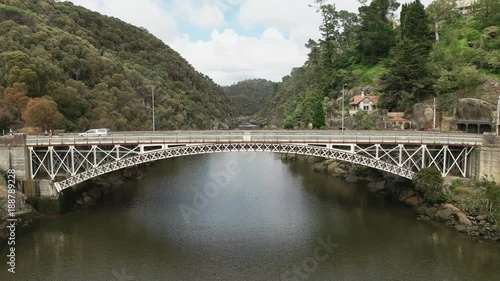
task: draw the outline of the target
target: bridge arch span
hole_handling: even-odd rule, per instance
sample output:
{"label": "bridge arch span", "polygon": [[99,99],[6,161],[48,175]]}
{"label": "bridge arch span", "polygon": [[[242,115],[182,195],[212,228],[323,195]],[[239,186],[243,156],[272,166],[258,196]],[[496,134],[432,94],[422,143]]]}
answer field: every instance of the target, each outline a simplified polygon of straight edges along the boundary
{"label": "bridge arch span", "polygon": [[[163,159],[191,155],[235,151],[246,151],[302,154],[334,159],[370,167],[411,179],[418,170],[428,167],[436,167],[445,178],[450,172],[465,177],[471,172],[467,161],[474,147],[483,145],[483,136],[458,134],[444,134],[431,132],[393,131],[174,131],[170,132],[119,132],[100,138],[81,137],[70,134],[54,137],[30,136],[25,141],[28,149],[29,165],[26,169],[32,179],[39,177],[47,177],[56,182],[55,187],[60,191],[97,176],[128,167]],[[65,177],[62,181],[55,180],[60,176]]]}
{"label": "bridge arch span", "polygon": [[[116,151],[107,152],[108,159],[101,159],[97,164],[87,168],[80,172],[74,173],[64,180],[54,182],[54,185],[58,192],[99,176],[126,168],[138,165],[165,159],[194,155],[231,152],[260,152],[283,153],[290,153],[300,155],[314,156],[338,160],[373,168],[407,178],[412,179],[415,173],[410,167],[412,165],[398,165],[385,161],[382,159],[377,159],[346,150],[302,144],[289,144],[283,143],[279,144],[259,143],[230,143],[226,144],[204,144],[173,146],[166,146],[159,149],[148,150],[148,147],[142,147],[137,151],[131,150],[123,157],[108,157],[111,155],[120,155],[120,153],[113,153]],[[160,146],[148,146],[153,148]],[[118,145],[114,148],[118,149]]]}

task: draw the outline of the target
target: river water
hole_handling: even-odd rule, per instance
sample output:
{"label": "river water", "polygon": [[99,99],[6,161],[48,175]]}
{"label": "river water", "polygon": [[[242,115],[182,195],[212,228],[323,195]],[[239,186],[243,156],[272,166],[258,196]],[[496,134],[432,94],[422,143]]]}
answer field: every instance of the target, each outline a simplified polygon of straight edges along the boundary
{"label": "river water", "polygon": [[[436,223],[416,221],[414,213],[409,209],[384,200],[369,192],[365,186],[347,183],[322,174],[314,173],[307,164],[299,163],[288,164],[281,161],[278,155],[262,153],[227,153],[223,154],[192,156],[162,161],[147,170],[143,179],[128,181],[109,200],[101,202],[97,207],[80,211],[55,219],[45,219],[38,222],[34,230],[18,237],[16,274],[8,274],[5,262],[0,263],[0,280],[195,280],[443,280],[500,280],[500,248],[498,244],[475,242]],[[4,262],[7,249],[3,247],[1,251]]]}

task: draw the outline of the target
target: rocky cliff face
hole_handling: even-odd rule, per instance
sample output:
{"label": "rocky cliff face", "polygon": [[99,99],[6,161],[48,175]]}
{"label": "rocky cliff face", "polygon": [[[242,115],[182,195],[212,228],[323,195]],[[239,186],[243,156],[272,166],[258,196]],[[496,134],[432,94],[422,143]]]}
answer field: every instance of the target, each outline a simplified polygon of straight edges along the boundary
{"label": "rocky cliff face", "polygon": [[[455,110],[449,113],[448,117],[446,112],[444,116],[439,110],[436,114],[436,127],[440,127],[444,131],[450,130],[451,120],[474,120],[491,121],[495,119],[493,115],[495,109],[496,109],[495,105],[483,100],[474,98],[464,98],[457,100],[454,106]],[[405,112],[405,118],[413,121],[417,129],[422,130],[428,129],[433,127],[434,110],[432,104],[417,103],[409,110]]]}
{"label": "rocky cliff face", "polygon": [[457,119],[464,120],[477,120],[492,121],[492,114],[495,109],[494,105],[480,99],[470,98],[464,98],[457,101],[456,111],[455,115]]}
{"label": "rocky cliff face", "polygon": [[[434,113],[433,106],[421,103],[417,103],[409,110],[405,112],[405,118],[412,121],[414,126],[420,130],[431,128],[433,127],[433,123]],[[440,115],[436,114],[436,124],[439,124]]]}

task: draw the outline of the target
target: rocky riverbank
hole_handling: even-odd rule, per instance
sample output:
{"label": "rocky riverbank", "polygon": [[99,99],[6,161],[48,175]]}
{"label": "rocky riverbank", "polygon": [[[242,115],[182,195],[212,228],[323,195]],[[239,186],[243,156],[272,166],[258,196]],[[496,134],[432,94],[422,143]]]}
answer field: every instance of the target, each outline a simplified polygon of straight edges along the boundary
{"label": "rocky riverbank", "polygon": [[414,188],[413,183],[409,180],[390,174],[384,173],[377,170],[330,159],[326,160],[321,158],[309,156],[299,156],[292,154],[283,154],[281,159],[289,161],[303,161],[311,163],[313,170],[317,172],[326,173],[332,176],[341,178],[349,182],[356,183],[367,183],[368,188],[372,191],[382,196],[396,200],[409,207],[415,210],[417,220],[428,221],[432,220],[443,223],[461,233],[474,237],[479,240],[487,240],[500,242],[500,228],[488,214],[479,214],[474,210],[467,210],[465,206],[461,206],[458,202],[450,202],[438,204],[428,203]]}
{"label": "rocky riverbank", "polygon": [[0,177],[0,244],[4,243],[9,237],[10,233],[10,229],[8,229],[9,223],[7,220],[13,218],[17,219],[16,224],[16,233],[20,233],[29,227],[34,221],[38,215],[38,214],[32,206],[26,202],[27,200],[27,196],[20,192],[16,191],[14,195],[15,199],[15,208],[14,217],[11,217],[9,211],[8,207],[11,202],[9,202],[7,185],[5,179],[2,177]]}

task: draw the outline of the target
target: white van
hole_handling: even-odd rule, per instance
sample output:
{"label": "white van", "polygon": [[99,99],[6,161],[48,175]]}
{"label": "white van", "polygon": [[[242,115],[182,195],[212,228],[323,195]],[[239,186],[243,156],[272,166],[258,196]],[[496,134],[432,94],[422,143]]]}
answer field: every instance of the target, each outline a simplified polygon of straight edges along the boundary
{"label": "white van", "polygon": [[93,129],[89,130],[84,133],[80,133],[79,136],[89,137],[94,136],[107,136],[110,132],[110,130],[106,128],[103,128],[99,129]]}

